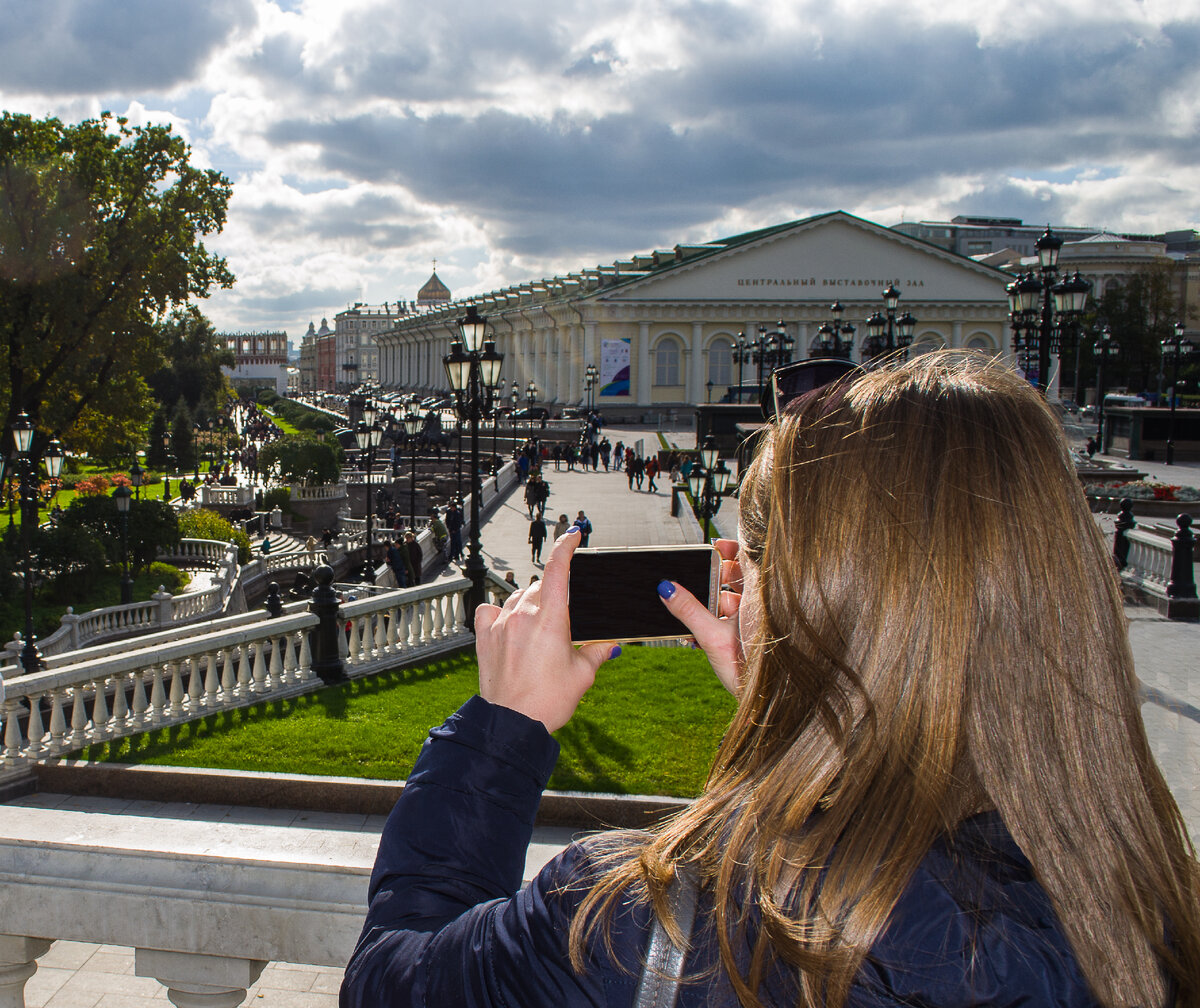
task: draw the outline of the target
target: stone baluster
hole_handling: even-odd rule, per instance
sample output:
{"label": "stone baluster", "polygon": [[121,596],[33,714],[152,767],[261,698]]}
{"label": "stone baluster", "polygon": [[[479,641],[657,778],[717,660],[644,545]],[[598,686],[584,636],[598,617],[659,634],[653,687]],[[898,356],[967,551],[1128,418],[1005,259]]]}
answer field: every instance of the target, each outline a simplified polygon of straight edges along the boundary
{"label": "stone baluster", "polygon": [[114,736],[124,734],[130,725],[130,713],[126,693],[126,675],[120,675],[113,678],[114,688],[114,693],[111,722]]}
{"label": "stone baluster", "polygon": [[237,669],[237,695],[240,700],[253,695],[253,665],[248,644],[243,643],[239,649],[239,657]]}
{"label": "stone baluster", "polygon": [[286,684],[282,656],[282,652],[285,642],[283,638],[277,638],[270,643],[270,661],[268,670],[270,682],[273,688],[277,688]]}
{"label": "stone baluster", "polygon": [[282,652],[282,668],[283,682],[289,684],[301,681],[301,676],[299,671],[296,652],[297,644],[297,637],[295,633],[290,633],[279,640],[279,645]]}
{"label": "stone baluster", "polygon": [[387,622],[386,647],[389,652],[393,652],[399,649],[399,634],[403,617],[402,606],[395,605],[389,610]]}
{"label": "stone baluster", "polygon": [[55,755],[63,751],[67,725],[64,710],[64,690],[56,689],[50,692],[51,711],[49,736],[50,740],[50,755]]}
{"label": "stone baluster", "polygon": [[23,711],[23,706],[18,698],[13,698],[6,701],[4,705],[4,723],[5,727],[4,746],[4,757],[7,764],[13,767],[21,765],[24,760],[25,741],[22,734],[19,722],[19,718]]}
{"label": "stone baluster", "polygon": [[166,705],[166,694],[163,681],[163,670],[161,665],[155,664],[152,670],[152,683],[150,695],[150,703],[149,720],[152,727],[160,726],[164,719],[164,709]]}
{"label": "stone baluster", "polygon": [[189,668],[188,683],[188,710],[194,716],[200,712],[203,706],[202,701],[204,694],[204,676],[201,670],[201,663],[205,656],[191,657],[187,662]]}
{"label": "stone baluster", "polygon": [[258,696],[269,692],[270,683],[269,683],[266,663],[264,642],[260,640],[253,643],[253,657],[252,672],[253,680],[252,691]]}
{"label": "stone baluster", "polygon": [[217,652],[209,650],[204,657],[205,664],[204,685],[205,707],[211,711],[217,708],[221,684],[217,671]]}
{"label": "stone baluster", "polygon": [[373,615],[374,632],[373,651],[377,654],[382,654],[386,652],[387,648],[387,636],[388,626],[391,621],[387,613],[379,612]]}
{"label": "stone baluster", "polygon": [[25,1008],[24,989],[27,981],[37,970],[37,958],[45,954],[51,946],[51,942],[44,939],[10,935],[0,935],[0,1008]]}
{"label": "stone baluster", "polygon": [[360,628],[361,618],[355,618],[350,621],[350,633],[347,645],[348,656],[349,660],[352,664],[357,662],[360,656],[361,644],[361,635]]}
{"label": "stone baluster", "polygon": [[112,726],[107,703],[107,678],[102,678],[94,682],[94,690],[92,720],[92,740],[96,741],[108,737],[112,730]]}
{"label": "stone baluster", "polygon": [[221,699],[224,704],[231,704],[236,698],[237,678],[234,648],[225,648],[222,653],[221,690]]}
{"label": "stone baluster", "polygon": [[132,677],[133,691],[132,701],[133,719],[135,725],[140,728],[146,725],[149,706],[146,693],[143,673],[139,670],[135,670]]}
{"label": "stone baluster", "polygon": [[154,950],[138,948],[135,952],[135,975],[156,978],[166,987],[169,1001],[179,1008],[236,1008],[243,1003],[249,989],[259,977],[267,964],[262,961],[194,953]]}
{"label": "stone baluster", "polygon": [[67,739],[68,747],[74,749],[83,746],[87,741],[87,725],[86,702],[83,689],[79,685],[71,688],[72,707],[71,720],[71,731]]}
{"label": "stone baluster", "polygon": [[170,682],[169,689],[169,704],[167,710],[168,717],[172,720],[182,719],[185,713],[184,698],[184,692],[182,683],[184,662],[174,661],[168,663],[166,673],[169,677]]}
{"label": "stone baluster", "polygon": [[41,697],[32,695],[29,699],[29,713],[26,734],[25,756],[32,761],[38,759],[44,752],[44,739],[45,733],[41,713]]}

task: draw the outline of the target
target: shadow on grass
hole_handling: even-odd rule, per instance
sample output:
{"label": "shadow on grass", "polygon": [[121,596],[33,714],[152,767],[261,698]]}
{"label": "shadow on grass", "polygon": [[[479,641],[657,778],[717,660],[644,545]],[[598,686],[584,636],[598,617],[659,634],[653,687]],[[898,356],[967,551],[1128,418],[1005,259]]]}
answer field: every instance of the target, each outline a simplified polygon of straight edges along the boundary
{"label": "shadow on grass", "polygon": [[554,775],[553,783],[556,788],[574,790],[624,793],[628,788],[614,772],[619,772],[631,763],[635,755],[633,750],[589,718],[577,715],[556,734],[563,752],[571,754],[567,765],[561,765]]}

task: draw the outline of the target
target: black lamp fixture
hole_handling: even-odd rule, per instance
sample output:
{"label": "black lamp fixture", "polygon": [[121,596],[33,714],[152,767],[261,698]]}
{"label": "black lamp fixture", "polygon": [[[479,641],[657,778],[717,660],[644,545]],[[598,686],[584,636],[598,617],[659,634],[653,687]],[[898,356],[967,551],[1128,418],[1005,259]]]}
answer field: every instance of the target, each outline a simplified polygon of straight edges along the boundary
{"label": "black lamp fixture", "polygon": [[[38,459],[34,449],[35,427],[27,414],[22,412],[10,428],[15,450],[16,472],[19,483],[22,549],[23,553],[24,618],[24,644],[21,654],[21,663],[26,673],[37,672],[41,665],[41,659],[37,650],[33,622],[33,533],[38,524]],[[52,438],[40,456],[48,478],[55,482],[59,479],[66,454],[57,438]],[[0,468],[0,483],[4,479]]]}
{"label": "black lamp fixture", "polygon": [[525,391],[526,397],[527,414],[529,423],[529,437],[532,438],[534,429],[534,407],[539,391],[535,382],[531,378],[527,383]]}
{"label": "black lamp fixture", "polygon": [[840,300],[836,300],[829,307],[833,323],[827,322],[818,327],[818,336],[811,344],[809,350],[809,358],[828,358],[849,359],[852,353],[855,328],[852,324],[843,322],[844,308]]}
{"label": "black lamp fixture", "polygon": [[134,493],[136,498],[140,500],[140,490],[143,484],[144,476],[144,471],[135,458],[130,469],[130,478]]}
{"label": "black lamp fixture", "polygon": [[758,383],[760,387],[773,370],[791,361],[795,341],[788,332],[785,321],[779,320],[775,331],[770,331],[764,326],[759,326],[757,339],[748,345],[751,359],[756,365]]}
{"label": "black lamp fixture", "polygon": [[595,408],[595,389],[598,382],[598,368],[593,364],[588,364],[585,369],[585,384],[587,407],[589,413]]}
{"label": "black lamp fixture", "polygon": [[892,283],[882,292],[885,308],[883,313],[876,311],[866,321],[868,335],[862,346],[861,355],[864,363],[897,350],[902,350],[899,359],[905,360],[914,335],[917,319],[906,311],[903,315],[897,316],[899,301],[901,293]]}
{"label": "black lamp fixture", "polygon": [[1109,325],[1101,324],[1092,348],[1097,361],[1097,437],[1100,452],[1105,452],[1104,433],[1104,405],[1105,393],[1104,368],[1106,361],[1115,361],[1120,355],[1120,345],[1114,337]]}
{"label": "black lamp fixture", "polygon": [[[1070,279],[1059,279],[1058,261],[1063,242],[1048,226],[1036,243],[1039,265],[1036,273],[1032,270],[1021,275],[1007,287],[1014,350],[1026,374],[1035,369],[1035,384],[1044,394],[1049,384],[1051,354],[1058,354],[1077,345],[1079,321],[1092,286],[1076,272]],[[1079,369],[1076,354],[1075,383],[1078,399]]]}
{"label": "black lamp fixture", "polygon": [[1172,381],[1168,435],[1166,450],[1166,464],[1172,465],[1174,461],[1175,410],[1179,395],[1179,367],[1181,358],[1187,358],[1195,351],[1195,345],[1184,337],[1185,328],[1182,322],[1174,325],[1174,335],[1161,341],[1161,350],[1164,363],[1170,359],[1172,366]]}
{"label": "black lamp fixture", "polygon": [[700,451],[700,465],[693,467],[687,479],[697,517],[702,520],[705,541],[712,539],[711,520],[719,510],[731,474],[724,464],[718,462],[718,449],[713,438],[708,437]]}
{"label": "black lamp fixture", "polygon": [[382,440],[382,430],[377,421],[380,412],[374,401],[368,398],[364,402],[362,409],[362,419],[355,429],[355,439],[360,452],[360,459],[365,460],[366,502],[366,559],[369,579],[373,577],[373,503],[372,494],[373,486],[372,475],[375,459],[375,453]]}
{"label": "black lamp fixture", "polygon": [[415,530],[415,487],[416,439],[422,428],[423,420],[415,400],[410,400],[403,421],[410,458],[410,518],[409,527]]}
{"label": "black lamp fixture", "polygon": [[123,573],[120,589],[121,604],[127,605],[132,603],[132,582],[129,570],[127,542],[128,528],[128,518],[132,493],[129,487],[121,485],[114,489],[113,496],[119,516],[121,531],[122,565]]}
{"label": "black lamp fixture", "polygon": [[503,356],[495,351],[494,341],[484,341],[487,321],[472,304],[464,317],[458,320],[460,339],[452,342],[450,352],[443,359],[443,364],[454,395],[459,415],[468,420],[470,429],[470,445],[471,513],[469,549],[465,571],[471,582],[466,605],[466,625],[473,633],[475,609],[484,601],[484,583],[486,571],[482,556],[479,532],[481,488],[478,437],[480,419],[484,416],[498,394]]}

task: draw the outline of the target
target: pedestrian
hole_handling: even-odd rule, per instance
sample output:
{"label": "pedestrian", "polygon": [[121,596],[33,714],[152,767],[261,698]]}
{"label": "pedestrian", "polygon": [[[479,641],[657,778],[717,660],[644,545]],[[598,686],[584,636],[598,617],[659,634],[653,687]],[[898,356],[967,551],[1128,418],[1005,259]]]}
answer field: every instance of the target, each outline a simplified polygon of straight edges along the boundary
{"label": "pedestrian", "polygon": [[329,549],[332,545],[334,537],[333,533],[329,527],[324,527],[321,538],[322,543],[325,549]]}
{"label": "pedestrian", "polygon": [[312,554],[316,552],[317,541],[314,536],[310,534],[305,541],[305,549],[307,553]]}
{"label": "pedestrian", "polygon": [[633,471],[636,487],[639,491],[642,490],[644,480],[645,466],[645,460],[640,456],[635,456],[633,460]]}
{"label": "pedestrian", "polygon": [[555,471],[560,471],[561,464],[563,457],[563,449],[561,443],[555,443],[552,450],[552,457],[554,464]]}
{"label": "pedestrian", "polygon": [[574,470],[574,466],[577,459],[577,450],[573,444],[568,443],[564,449],[564,453],[567,464],[567,468],[569,472]]}
{"label": "pedestrian", "polygon": [[616,471],[620,471],[624,468],[625,452],[625,447],[623,441],[619,440],[613,448],[613,467]]}
{"label": "pedestrian", "polygon": [[572,646],[567,596],[574,536],[555,544],[542,582],[504,606],[475,610],[480,692],[431,733],[380,839],[364,931],[347,969],[341,1006],[521,1004],[525,1008],[647,1004],[700,1006],[1189,1005],[1200,986],[1200,911],[1196,862],[1185,824],[1147,740],[1121,599],[1108,545],[1096,531],[1058,423],[1035,389],[1006,366],[936,351],[803,396],[768,424],[740,490],[740,542],[718,541],[726,585],[719,619],[672,580],[660,583],[661,603],[685,624],[738,704],[699,799],[642,833],[601,834],[572,843],[518,891],[536,811],[559,751],[551,733],[566,728],[603,662],[619,653],[609,642]]}
{"label": "pedestrian", "polygon": [[171,487],[170,478],[164,475],[163,480],[163,500],[170,500],[171,496]]}
{"label": "pedestrian", "polygon": [[414,533],[411,529],[405,532],[404,540],[412,575],[411,586],[420,585],[422,578],[422,569],[423,559],[421,547]]}
{"label": "pedestrian", "polygon": [[448,506],[445,521],[449,536],[449,545],[448,550],[450,560],[456,562],[462,559],[462,531],[464,524],[464,517],[460,502],[456,500]]}
{"label": "pedestrian", "polygon": [[550,493],[550,489],[549,484],[543,479],[539,480],[537,499],[537,517],[540,519],[544,518],[545,507]]}
{"label": "pedestrian", "polygon": [[542,481],[540,474],[536,474],[531,476],[526,485],[524,493],[524,499],[527,509],[529,518],[532,519],[536,508],[540,499],[540,490],[539,485]]}
{"label": "pedestrian", "polygon": [[386,552],[386,558],[388,565],[392,572],[398,588],[407,588],[409,584],[408,561],[405,549],[395,540],[393,539],[388,541]]}
{"label": "pedestrian", "polygon": [[566,513],[561,513],[554,529],[554,539],[556,540],[566,533],[570,527],[570,521]]}
{"label": "pedestrian", "polygon": [[610,471],[610,463],[612,451],[612,444],[606,436],[601,440],[599,448],[601,458],[606,472]]}
{"label": "pedestrian", "polygon": [[437,506],[430,508],[430,527],[436,549],[439,557],[443,557],[448,541],[449,536],[447,527],[441,518]]}
{"label": "pedestrian", "polygon": [[645,471],[648,482],[647,492],[656,492],[657,490],[655,479],[659,471],[659,465],[656,456],[651,455],[646,461]]}
{"label": "pedestrian", "polygon": [[592,454],[592,445],[586,440],[582,440],[579,449],[579,453],[581,469],[586,472],[590,465]]}
{"label": "pedestrian", "polygon": [[630,490],[634,490],[634,483],[636,474],[634,462],[631,451],[626,457],[625,467],[625,471],[627,478],[627,483]]}
{"label": "pedestrian", "polygon": [[540,558],[543,545],[546,535],[546,527],[543,519],[539,516],[531,519],[528,541],[531,545],[531,558],[533,563],[540,564]]}
{"label": "pedestrian", "polygon": [[587,547],[593,528],[592,524],[582,508],[573,524],[580,529],[581,536],[580,547]]}
{"label": "pedestrian", "polygon": [[519,588],[519,586],[514,573],[511,569],[505,572],[504,581],[515,588]]}

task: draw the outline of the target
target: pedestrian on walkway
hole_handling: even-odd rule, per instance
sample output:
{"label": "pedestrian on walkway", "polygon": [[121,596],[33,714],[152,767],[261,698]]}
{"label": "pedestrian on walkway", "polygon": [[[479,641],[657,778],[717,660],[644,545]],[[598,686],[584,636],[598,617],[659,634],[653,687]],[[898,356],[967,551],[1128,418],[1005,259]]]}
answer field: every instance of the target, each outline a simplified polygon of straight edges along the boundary
{"label": "pedestrian on walkway", "polygon": [[588,544],[589,538],[593,530],[592,523],[581,508],[573,525],[579,528],[581,535],[580,546],[585,548]]}
{"label": "pedestrian on walkway", "polygon": [[405,532],[405,545],[410,563],[412,578],[411,584],[415,586],[421,584],[423,559],[421,547],[412,529]]}
{"label": "pedestrian on walkway", "polygon": [[612,446],[606,435],[601,441],[599,446],[600,456],[606,472],[610,471],[610,462],[612,450]]}
{"label": "pedestrian on walkway", "polygon": [[540,557],[546,535],[546,527],[543,519],[539,516],[531,519],[528,541],[531,546],[531,558],[533,563],[540,564]]}
{"label": "pedestrian on walkway", "polygon": [[624,466],[625,456],[625,447],[623,441],[619,440],[613,448],[613,469],[617,471],[622,471]]}
{"label": "pedestrian on walkway", "polygon": [[409,583],[408,562],[405,550],[394,538],[387,543],[386,558],[388,565],[392,572],[398,588],[407,588]]}
{"label": "pedestrian on walkway", "polygon": [[448,506],[445,522],[449,535],[449,545],[448,550],[450,560],[456,562],[462,559],[462,531],[464,523],[464,517],[460,502],[454,501]]}
{"label": "pedestrian on walkway", "polygon": [[535,511],[541,501],[541,488],[544,484],[540,473],[534,473],[529,479],[526,485],[524,493],[524,500],[526,505],[529,519],[532,519]]}
{"label": "pedestrian on walkway", "polygon": [[567,532],[571,524],[567,514],[561,513],[554,529],[554,539],[556,540]]}
{"label": "pedestrian on walkway", "polygon": [[652,493],[657,491],[655,479],[659,471],[659,467],[657,457],[652,455],[646,460],[645,471],[648,483],[647,491]]}
{"label": "pedestrian on walkway", "polygon": [[556,471],[560,470],[563,457],[563,449],[561,444],[556,442],[553,447],[552,452],[552,459],[554,463],[554,467]]}

